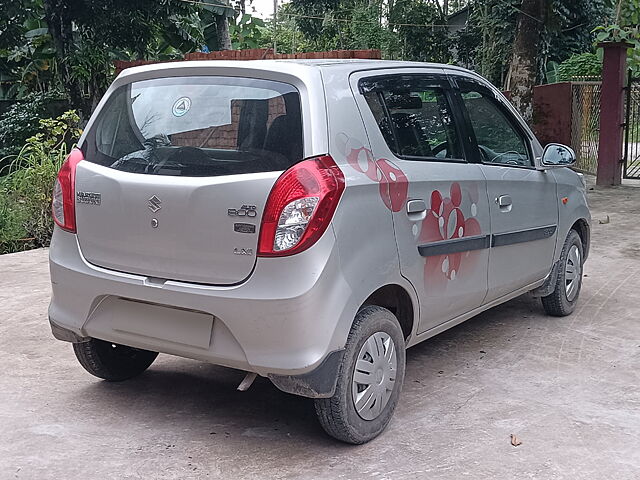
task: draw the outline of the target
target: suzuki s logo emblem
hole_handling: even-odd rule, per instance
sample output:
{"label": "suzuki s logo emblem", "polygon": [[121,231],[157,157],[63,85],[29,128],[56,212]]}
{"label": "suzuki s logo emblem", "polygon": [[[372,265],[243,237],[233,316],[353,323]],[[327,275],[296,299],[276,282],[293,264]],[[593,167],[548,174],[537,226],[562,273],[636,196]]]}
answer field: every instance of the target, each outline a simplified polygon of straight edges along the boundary
{"label": "suzuki s logo emblem", "polygon": [[149,210],[155,213],[161,209],[162,207],[162,201],[155,195],[154,195],[148,199],[148,206]]}

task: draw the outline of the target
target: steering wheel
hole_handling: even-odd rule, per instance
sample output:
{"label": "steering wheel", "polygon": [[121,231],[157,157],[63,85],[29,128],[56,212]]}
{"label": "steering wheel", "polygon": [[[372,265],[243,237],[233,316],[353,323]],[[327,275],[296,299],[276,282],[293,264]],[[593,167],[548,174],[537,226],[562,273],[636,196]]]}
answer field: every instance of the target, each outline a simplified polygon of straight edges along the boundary
{"label": "steering wheel", "polygon": [[478,144],[478,147],[482,158],[481,159],[483,163],[492,163],[493,159],[496,157],[496,153],[487,147],[483,146],[485,145]]}
{"label": "steering wheel", "polygon": [[502,157],[506,155],[516,155],[520,156],[519,152],[513,151],[509,151],[501,153],[496,152],[483,145],[478,145],[482,158],[483,163],[495,163],[509,165],[513,165],[520,166],[524,164],[513,159],[509,159],[502,161],[498,160]]}
{"label": "steering wheel", "polygon": [[[437,157],[439,153],[446,152],[446,151],[448,147],[448,142],[446,141],[442,142],[435,146],[431,149],[433,154],[433,155]],[[446,157],[446,153],[445,155],[442,157]]]}
{"label": "steering wheel", "polygon": [[519,152],[513,151],[506,151],[508,152],[501,153],[496,156],[492,161],[495,163],[499,163],[513,165],[523,165],[523,164],[514,159],[508,159],[504,161],[498,161],[499,158],[504,156],[507,155],[515,155],[520,156]]}

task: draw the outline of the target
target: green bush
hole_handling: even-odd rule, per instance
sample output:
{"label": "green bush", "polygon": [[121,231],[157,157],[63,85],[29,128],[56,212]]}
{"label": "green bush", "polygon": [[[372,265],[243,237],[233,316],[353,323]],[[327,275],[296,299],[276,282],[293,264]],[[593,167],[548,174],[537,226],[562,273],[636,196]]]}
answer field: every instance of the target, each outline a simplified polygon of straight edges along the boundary
{"label": "green bush", "polygon": [[6,190],[0,187],[0,254],[15,252],[28,247],[28,240],[25,240],[27,236],[26,231],[23,225],[25,218],[25,211],[9,199]]}
{"label": "green bush", "polygon": [[56,175],[68,152],[67,144],[78,139],[80,131],[77,127],[80,118],[74,111],[68,111],[56,119],[40,119],[40,132],[28,139],[21,151],[11,159],[7,175],[0,179],[0,210],[2,217],[0,224],[0,253],[43,247],[49,244],[53,228],[53,222],[51,218],[51,196]]}
{"label": "green bush", "polygon": [[[16,155],[25,144],[28,138],[38,133],[40,128],[39,119],[52,115],[52,108],[53,102],[60,96],[56,93],[32,93],[19,100],[0,116],[0,158],[12,155]],[[54,115],[60,114],[60,110],[58,110]]]}
{"label": "green bush", "polygon": [[591,53],[584,53],[580,54],[574,55],[557,66],[557,73],[558,81],[569,81],[573,80],[577,77],[600,77],[602,72],[602,62],[598,55]]}

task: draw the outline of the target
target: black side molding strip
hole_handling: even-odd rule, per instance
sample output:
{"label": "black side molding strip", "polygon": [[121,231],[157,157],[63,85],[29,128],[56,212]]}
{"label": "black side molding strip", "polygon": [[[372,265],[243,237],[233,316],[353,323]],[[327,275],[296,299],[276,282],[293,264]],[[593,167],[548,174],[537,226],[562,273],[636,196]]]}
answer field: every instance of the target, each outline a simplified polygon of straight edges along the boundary
{"label": "black side molding strip", "polygon": [[418,246],[418,250],[421,256],[425,257],[469,251],[489,248],[491,241],[491,235],[486,235],[484,236],[479,236],[467,237],[430,243]]}
{"label": "black side molding strip", "polygon": [[425,244],[418,246],[418,251],[421,256],[425,257],[464,252],[469,251],[509,245],[549,238],[554,235],[557,228],[556,225],[542,227],[500,234],[459,238],[451,240],[447,240]]}
{"label": "black side molding strip", "polygon": [[491,245],[493,247],[503,246],[532,241],[548,238],[554,235],[557,227],[556,225],[542,227],[513,232],[498,234],[493,234]]}

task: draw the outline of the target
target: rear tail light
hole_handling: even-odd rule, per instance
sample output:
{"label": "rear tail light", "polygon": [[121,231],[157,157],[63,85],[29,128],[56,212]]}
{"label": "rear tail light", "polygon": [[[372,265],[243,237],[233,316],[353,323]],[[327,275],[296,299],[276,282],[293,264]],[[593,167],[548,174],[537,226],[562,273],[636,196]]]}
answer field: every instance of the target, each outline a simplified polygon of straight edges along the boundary
{"label": "rear tail light", "polygon": [[287,256],[306,250],[320,238],[330,223],[344,189],[344,175],[330,156],[320,156],[305,160],[295,165],[281,175],[273,187],[266,204],[262,220],[258,249],[258,256],[268,257]]}
{"label": "rear tail light", "polygon": [[76,167],[79,162],[84,159],[83,154],[79,149],[73,149],[68,156],[62,165],[55,181],[52,198],[52,212],[55,223],[61,228],[72,233],[76,233],[75,202],[75,179]]}

